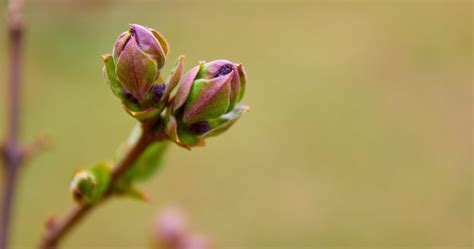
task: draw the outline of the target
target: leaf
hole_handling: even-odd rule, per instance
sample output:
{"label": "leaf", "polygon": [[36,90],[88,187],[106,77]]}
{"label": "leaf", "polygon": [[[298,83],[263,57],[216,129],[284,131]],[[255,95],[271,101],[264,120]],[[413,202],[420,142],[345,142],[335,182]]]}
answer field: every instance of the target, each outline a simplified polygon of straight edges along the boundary
{"label": "leaf", "polygon": [[137,181],[142,181],[147,179],[155,173],[159,169],[162,164],[162,160],[165,152],[169,142],[163,142],[159,141],[161,142],[156,142],[149,145],[143,153],[123,175],[123,179],[127,179],[134,182]]}
{"label": "leaf", "polygon": [[211,128],[208,132],[200,136],[201,138],[205,138],[209,137],[216,136],[224,132],[232,126],[241,116],[244,112],[248,112],[249,111],[249,107],[244,105],[238,105],[230,112],[223,115],[218,118],[209,121]]}
{"label": "leaf", "polygon": [[[158,141],[149,145],[142,154],[130,167],[121,177],[118,181],[114,188],[119,192],[127,192],[129,187],[130,189],[134,183],[138,181],[142,181],[147,179],[151,176],[160,168],[168,143],[167,141]],[[120,146],[118,151],[117,160],[121,160],[124,156],[134,145],[138,140],[141,135],[142,130],[140,125],[136,125],[129,136],[126,142]]]}

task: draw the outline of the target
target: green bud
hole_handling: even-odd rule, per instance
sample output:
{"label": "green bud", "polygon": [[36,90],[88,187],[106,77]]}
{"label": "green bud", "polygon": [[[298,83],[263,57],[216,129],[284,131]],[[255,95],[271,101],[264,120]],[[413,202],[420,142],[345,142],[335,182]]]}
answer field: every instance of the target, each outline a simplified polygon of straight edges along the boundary
{"label": "green bud", "polygon": [[176,143],[188,148],[192,146],[203,145],[205,138],[217,135],[228,129],[240,117],[243,112],[248,110],[248,106],[238,105],[244,94],[246,79],[245,71],[242,65],[233,63],[227,60],[216,60],[208,63],[202,62],[197,66],[193,68],[182,78],[173,101],[165,117],[166,129],[169,138]]}
{"label": "green bud", "polygon": [[109,164],[105,162],[97,164],[91,168],[77,171],[74,175],[70,186],[70,190],[73,195],[73,198],[79,203],[83,205],[95,204],[101,199],[107,188],[110,182],[111,174],[111,168]]}

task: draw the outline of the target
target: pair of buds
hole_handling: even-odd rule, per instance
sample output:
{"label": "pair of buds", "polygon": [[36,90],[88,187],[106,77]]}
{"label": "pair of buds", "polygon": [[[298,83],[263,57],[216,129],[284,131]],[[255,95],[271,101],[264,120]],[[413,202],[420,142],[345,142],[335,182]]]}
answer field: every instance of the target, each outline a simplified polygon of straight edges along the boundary
{"label": "pair of buds", "polygon": [[[182,77],[184,65],[184,56],[179,57],[176,64],[165,81],[161,76],[161,70],[164,66],[169,49],[166,39],[157,31],[134,23],[128,30],[120,35],[115,43],[112,55],[103,55],[104,67],[103,74],[115,95],[121,99],[126,111],[141,122],[162,118],[165,122],[165,130],[170,140],[184,147],[190,147],[203,144],[205,138],[217,135],[223,132],[233,125],[243,112],[248,110],[248,106],[238,105],[245,92],[246,74],[243,66],[227,60],[217,60],[209,62],[201,62]],[[173,96],[173,90],[178,87]]]}

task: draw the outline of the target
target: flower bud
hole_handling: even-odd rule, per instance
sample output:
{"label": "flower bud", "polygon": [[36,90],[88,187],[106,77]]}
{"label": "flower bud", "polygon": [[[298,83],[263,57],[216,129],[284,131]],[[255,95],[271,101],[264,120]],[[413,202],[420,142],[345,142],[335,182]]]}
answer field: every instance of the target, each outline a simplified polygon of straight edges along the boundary
{"label": "flower bud", "polygon": [[112,54],[103,56],[104,66],[103,73],[114,94],[121,99],[127,112],[134,117],[141,121],[158,116],[165,107],[171,92],[176,85],[175,81],[179,81],[182,71],[184,61],[184,57],[180,57],[176,66],[166,82],[160,76],[160,71],[164,65],[166,56],[169,50],[169,46],[165,39],[158,31],[136,24],[131,24],[129,30],[120,35],[115,43]]}
{"label": "flower bud", "polygon": [[70,190],[73,195],[73,198],[79,203],[84,205],[96,203],[101,198],[109,184],[111,175],[110,166],[108,163],[99,163],[89,169],[80,170],[75,173],[72,181],[70,185]]}
{"label": "flower bud", "polygon": [[122,54],[126,50],[131,48],[127,48],[130,42],[134,43],[138,46],[139,50],[148,56],[155,60],[158,66],[158,70],[162,68],[165,62],[165,58],[168,53],[169,47],[167,42],[163,36],[157,31],[153,29],[145,27],[141,25],[135,24],[131,24],[129,30],[121,34],[118,38],[115,44],[113,51],[113,56],[115,61],[117,62]]}
{"label": "flower bud", "polygon": [[86,171],[78,171],[73,178],[70,187],[71,192],[73,195],[74,200],[80,203],[88,203],[92,201],[92,194],[95,190],[97,185],[97,181],[94,175],[90,174]]}
{"label": "flower bud", "polygon": [[114,47],[113,56],[118,80],[124,85],[131,94],[141,102],[145,101],[146,95],[152,85],[157,79],[159,75],[159,70],[163,67],[165,60],[165,52],[160,44],[159,40],[154,35],[150,29],[136,24],[131,24],[128,32],[123,33],[118,39]]}
{"label": "flower bud", "polygon": [[157,217],[154,224],[154,238],[157,243],[162,246],[159,248],[174,249],[180,249],[182,245],[187,238],[189,233],[188,223],[183,214],[178,208],[170,207],[160,212],[160,213]]}
{"label": "flower bud", "polygon": [[245,90],[246,76],[244,69],[242,65],[233,63],[227,60],[217,60],[207,63],[202,62],[197,66],[193,68],[184,76],[179,85],[173,102],[166,119],[167,123],[166,127],[169,138],[178,144],[188,147],[203,144],[204,138],[216,135],[226,130],[238,119],[243,112],[248,110],[247,106],[237,105],[242,98]]}

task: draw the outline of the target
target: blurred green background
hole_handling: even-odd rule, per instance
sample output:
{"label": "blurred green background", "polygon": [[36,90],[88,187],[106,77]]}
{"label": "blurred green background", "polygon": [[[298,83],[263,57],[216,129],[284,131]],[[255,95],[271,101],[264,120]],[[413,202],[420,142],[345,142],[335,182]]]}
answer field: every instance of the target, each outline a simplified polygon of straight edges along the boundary
{"label": "blurred green background", "polygon": [[[73,205],[67,186],[75,169],[112,157],[119,143],[126,138],[134,122],[123,110],[102,79],[100,55],[110,52],[117,35],[127,29],[127,23],[139,23],[161,30],[172,46],[165,74],[179,54],[186,54],[186,71],[200,60],[225,58],[245,64],[249,79],[247,93],[243,102],[253,108],[228,133],[208,141],[207,147],[188,151],[173,146],[166,158],[166,165],[154,178],[141,187],[151,194],[153,201],[149,204],[126,200],[115,200],[97,210],[68,237],[63,248],[79,249],[126,248],[146,248],[150,238],[152,218],[159,209],[171,203],[178,205],[187,213],[195,228],[211,237],[217,248],[262,249],[356,248],[471,248],[473,235],[472,140],[472,1],[200,1],[26,0],[27,33],[25,51],[23,142],[30,141],[36,134],[47,134],[53,142],[50,149],[30,163],[22,176],[17,199],[13,235],[13,249],[34,248],[43,232],[43,223],[48,214],[62,215]],[[5,124],[6,54],[5,17],[0,20],[1,129]]]}

